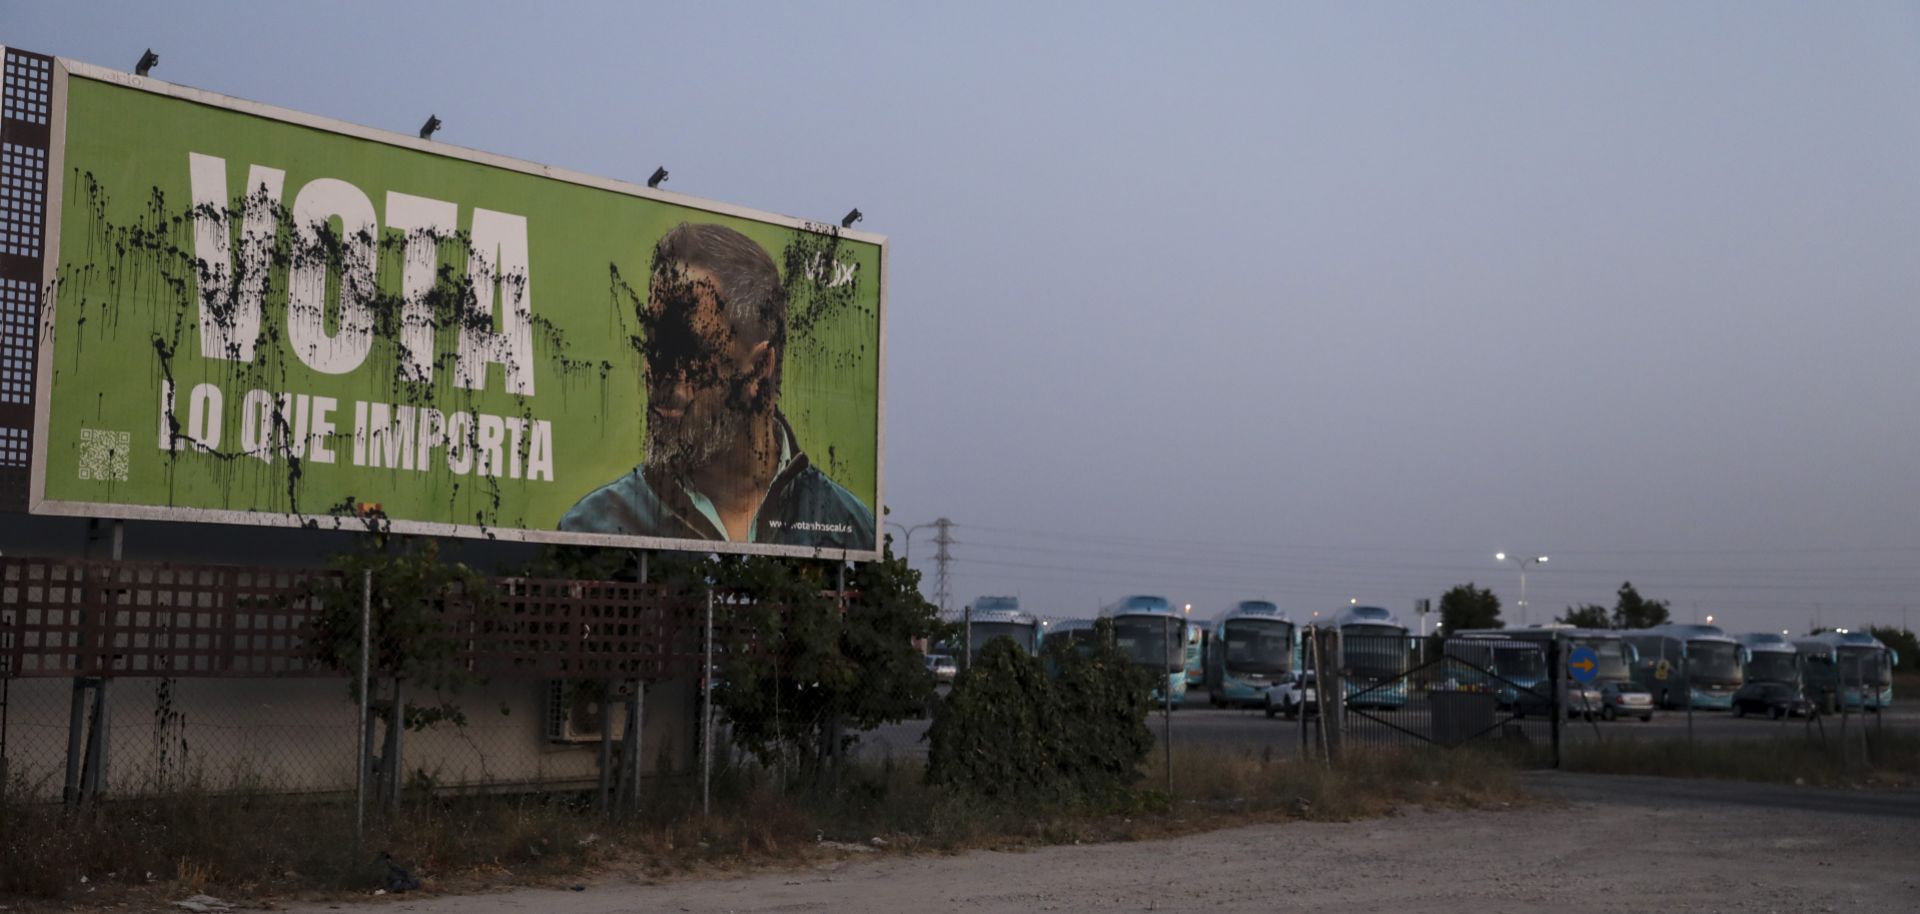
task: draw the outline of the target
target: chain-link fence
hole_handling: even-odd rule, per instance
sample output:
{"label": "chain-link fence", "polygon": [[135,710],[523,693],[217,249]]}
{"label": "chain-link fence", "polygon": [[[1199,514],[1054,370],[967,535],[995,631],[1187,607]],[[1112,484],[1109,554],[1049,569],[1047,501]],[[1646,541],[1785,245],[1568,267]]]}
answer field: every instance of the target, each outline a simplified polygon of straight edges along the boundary
{"label": "chain-link fence", "polygon": [[[413,793],[575,790],[610,808],[636,804],[641,778],[669,777],[706,799],[715,781],[753,770],[784,784],[813,781],[849,762],[920,767],[928,759],[930,722],[987,643],[1006,638],[1033,655],[1050,639],[1085,644],[1096,629],[1035,619],[1025,629],[994,616],[963,613],[948,624],[851,587],[806,585],[768,600],[709,585],[491,578],[492,601],[454,600],[441,607],[430,645],[400,663],[372,613],[365,709],[360,701],[356,583],[343,574],[209,566],[0,558],[0,782],[9,801],[51,802],[197,791],[367,796],[371,808]],[[1601,704],[1621,697],[1572,680],[1562,645],[1432,639],[1306,627],[1275,652],[1237,656],[1233,639],[1135,638],[1124,649],[1149,658],[1145,727],[1153,748],[1141,763],[1173,774],[1197,757],[1231,754],[1338,761],[1354,753],[1494,747],[1536,766],[1631,741],[1687,740],[1702,746],[1755,738],[1821,745],[1871,763],[1874,737],[1909,726],[1870,675],[1837,676],[1832,694],[1875,697],[1751,715],[1646,709],[1603,715]],[[1171,656],[1180,643],[1197,644],[1197,659]],[[947,651],[953,666],[927,659]]]}

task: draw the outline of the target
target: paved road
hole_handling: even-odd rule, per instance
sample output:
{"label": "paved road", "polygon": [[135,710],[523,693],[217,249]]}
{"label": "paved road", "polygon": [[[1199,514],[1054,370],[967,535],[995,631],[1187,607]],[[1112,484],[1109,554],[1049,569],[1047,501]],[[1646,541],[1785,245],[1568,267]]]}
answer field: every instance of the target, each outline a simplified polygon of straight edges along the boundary
{"label": "paved road", "polygon": [[[1169,715],[1175,748],[1185,745],[1296,752],[1301,738],[1300,723],[1266,718],[1260,710],[1215,710],[1196,697]],[[1649,722],[1622,720],[1611,722],[1568,722],[1566,735],[1572,744],[1623,738],[1682,738],[1689,732],[1688,714],[1662,710]],[[1809,726],[1802,720],[1769,721],[1763,718],[1736,718],[1727,712],[1698,712],[1693,713],[1692,731],[1696,739],[1806,738]],[[860,751],[869,757],[925,757],[927,721],[908,721],[861,734]],[[1920,732],[1920,706],[1908,705],[1877,715],[1851,714],[1847,726],[1883,727]],[[1381,719],[1424,730],[1425,710],[1418,707],[1396,712],[1373,712]],[[1533,719],[1520,722],[1531,738],[1546,739],[1551,725],[1545,720]],[[1838,715],[1830,715],[1819,723],[1830,737],[1837,737],[1842,721]],[[1158,739],[1168,723],[1160,713],[1151,714],[1147,724]],[[1387,739],[1390,735],[1385,726],[1362,724]]]}

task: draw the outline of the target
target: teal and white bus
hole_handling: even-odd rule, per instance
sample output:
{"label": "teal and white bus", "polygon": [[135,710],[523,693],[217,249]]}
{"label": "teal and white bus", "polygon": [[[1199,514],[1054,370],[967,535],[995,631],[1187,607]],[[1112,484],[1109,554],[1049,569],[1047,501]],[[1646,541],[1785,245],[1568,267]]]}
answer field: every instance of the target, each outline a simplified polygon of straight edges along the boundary
{"label": "teal and white bus", "polygon": [[1378,606],[1349,606],[1336,616],[1333,625],[1340,631],[1345,672],[1346,694],[1342,697],[1348,707],[1367,706],[1390,709],[1404,708],[1408,698],[1407,675],[1410,671],[1413,645],[1408,628],[1396,622],[1390,611]]}
{"label": "teal and white bus", "polygon": [[1111,620],[1115,642],[1134,663],[1148,670],[1156,682],[1151,697],[1156,704],[1170,701],[1176,709],[1184,699],[1187,691],[1186,660],[1186,619],[1165,597],[1149,595],[1132,595],[1101,608],[1100,616]]}
{"label": "teal and white bus", "polygon": [[1501,708],[1513,710],[1517,716],[1541,712],[1553,706],[1552,684],[1549,680],[1546,659],[1551,639],[1522,640],[1505,637],[1459,634],[1444,641],[1445,656],[1486,674],[1470,684],[1493,691]]}
{"label": "teal and white bus", "polygon": [[996,638],[1007,638],[1029,655],[1037,655],[1040,643],[1041,619],[1022,610],[1016,596],[981,596],[974,600],[966,615],[966,635],[969,660],[976,658],[985,645]]}
{"label": "teal and white bus", "polygon": [[1731,710],[1734,696],[1743,683],[1740,643],[1717,626],[1673,623],[1644,629],[1626,631],[1626,640],[1638,651],[1633,679],[1652,694],[1657,705],[1664,708]]}
{"label": "teal and white bus", "polygon": [[1207,642],[1207,627],[1200,623],[1189,620],[1184,622],[1185,647],[1184,652],[1184,670],[1189,691],[1200,688],[1204,683]]}
{"label": "teal and white bus", "polygon": [[1835,709],[1859,709],[1876,712],[1892,705],[1892,668],[1899,663],[1898,653],[1869,633],[1836,630],[1794,640],[1794,645],[1800,657],[1807,696],[1823,708],[1828,695],[1835,697]]}
{"label": "teal and white bus", "polygon": [[1743,680],[1748,683],[1759,682],[1781,683],[1799,688],[1803,686],[1800,657],[1793,643],[1783,634],[1763,632],[1741,634],[1735,637],[1741,646]]}
{"label": "teal and white bus", "polygon": [[1606,685],[1633,682],[1632,670],[1637,654],[1622,632],[1614,630],[1581,628],[1563,624],[1552,623],[1515,628],[1461,630],[1455,637],[1504,639],[1540,644],[1543,648],[1557,640],[1562,644],[1562,656],[1570,656],[1573,649],[1586,648],[1594,651],[1597,667],[1592,681],[1584,685],[1569,682],[1567,691],[1568,717],[1600,715],[1602,708],[1602,693]]}
{"label": "teal and white bus", "polygon": [[1275,603],[1259,600],[1245,600],[1237,603],[1214,618],[1208,639],[1204,680],[1210,704],[1216,707],[1262,708],[1266,706],[1266,690],[1291,674],[1294,668],[1298,644],[1296,626]]}

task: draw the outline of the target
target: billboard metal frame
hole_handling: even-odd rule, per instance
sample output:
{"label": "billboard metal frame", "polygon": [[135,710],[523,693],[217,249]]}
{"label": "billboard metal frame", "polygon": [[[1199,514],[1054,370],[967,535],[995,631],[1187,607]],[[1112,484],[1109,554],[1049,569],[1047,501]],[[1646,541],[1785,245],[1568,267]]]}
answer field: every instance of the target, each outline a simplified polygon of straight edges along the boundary
{"label": "billboard metal frame", "polygon": [[0,44],[0,58],[10,63],[18,57],[51,60],[51,101],[48,107],[39,285],[45,310],[39,315],[30,472],[25,509],[35,515],[342,530],[364,529],[368,522],[360,517],[49,500],[45,496],[47,447],[53,356],[53,315],[57,310],[61,185],[54,177],[63,174],[68,83],[75,78],[88,79],[270,120],[600,190],[875,245],[879,250],[880,278],[876,308],[877,327],[874,492],[875,542],[872,549],[848,549],[569,532],[407,520],[385,520],[382,528],[400,534],[639,549],[818,558],[846,561],[877,561],[883,557],[885,497],[886,340],[890,250],[886,236],[700,198],[300,112],[59,57],[45,57]]}

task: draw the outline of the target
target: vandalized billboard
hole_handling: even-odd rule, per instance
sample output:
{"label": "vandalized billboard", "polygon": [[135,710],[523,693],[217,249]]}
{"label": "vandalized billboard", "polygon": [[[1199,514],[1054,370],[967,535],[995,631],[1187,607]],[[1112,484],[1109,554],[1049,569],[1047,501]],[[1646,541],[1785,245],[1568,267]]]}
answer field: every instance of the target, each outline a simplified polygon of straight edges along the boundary
{"label": "vandalized billboard", "polygon": [[885,239],[345,124],[57,59],[49,76],[44,231],[29,510],[45,514],[349,528],[377,516],[397,532],[650,548],[874,558],[880,500]]}

